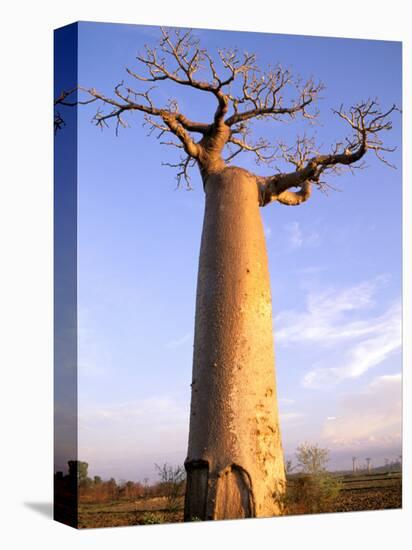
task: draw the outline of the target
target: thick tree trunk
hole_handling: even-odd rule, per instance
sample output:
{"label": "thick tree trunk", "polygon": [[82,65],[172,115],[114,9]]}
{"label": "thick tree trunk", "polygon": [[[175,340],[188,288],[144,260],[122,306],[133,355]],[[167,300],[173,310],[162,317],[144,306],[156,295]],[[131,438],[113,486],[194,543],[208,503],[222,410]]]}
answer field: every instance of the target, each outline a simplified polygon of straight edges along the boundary
{"label": "thick tree trunk", "polygon": [[283,458],[279,426],[274,367],[271,297],[266,246],[260,214],[256,178],[244,170],[232,167],[205,178],[206,203],[199,266],[196,313],[192,392],[188,454],[185,464],[187,472],[187,485],[185,503],[185,519],[220,519],[273,516],[281,512],[280,497],[284,491],[285,481]]}

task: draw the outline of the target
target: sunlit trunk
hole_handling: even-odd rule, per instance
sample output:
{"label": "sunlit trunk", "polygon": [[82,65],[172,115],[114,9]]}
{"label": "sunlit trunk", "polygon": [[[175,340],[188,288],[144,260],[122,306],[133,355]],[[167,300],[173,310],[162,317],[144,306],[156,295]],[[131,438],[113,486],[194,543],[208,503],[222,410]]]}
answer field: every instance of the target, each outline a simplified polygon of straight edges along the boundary
{"label": "sunlit trunk", "polygon": [[254,176],[239,168],[227,168],[205,179],[206,204],[199,263],[197,295],[189,444],[186,465],[188,479],[185,502],[185,519],[215,519],[272,516],[281,513],[279,498],[284,490],[285,477],[278,414],[274,365],[271,295],[265,240],[258,202],[258,188]]}

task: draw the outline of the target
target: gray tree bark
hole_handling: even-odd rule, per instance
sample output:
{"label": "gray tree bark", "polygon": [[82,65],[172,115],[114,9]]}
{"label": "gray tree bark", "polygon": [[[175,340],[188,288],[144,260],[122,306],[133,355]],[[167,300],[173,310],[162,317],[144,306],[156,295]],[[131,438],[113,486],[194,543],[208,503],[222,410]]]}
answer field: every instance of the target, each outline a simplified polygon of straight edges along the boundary
{"label": "gray tree bark", "polygon": [[285,478],[277,405],[274,363],[271,293],[265,240],[259,208],[259,192],[256,177],[241,168],[227,167],[205,178],[206,202],[199,265],[196,311],[192,390],[188,454],[185,464],[187,472],[187,485],[185,503],[185,520],[200,519],[220,519],[273,516],[281,512],[281,496],[284,490]]}

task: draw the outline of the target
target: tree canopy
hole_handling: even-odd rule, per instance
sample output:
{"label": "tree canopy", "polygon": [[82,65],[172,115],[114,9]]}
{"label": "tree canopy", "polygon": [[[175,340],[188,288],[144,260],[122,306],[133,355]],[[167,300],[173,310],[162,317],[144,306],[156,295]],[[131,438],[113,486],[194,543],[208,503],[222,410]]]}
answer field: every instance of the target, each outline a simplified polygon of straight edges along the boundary
{"label": "tree canopy", "polygon": [[[190,189],[190,168],[197,164],[203,176],[230,165],[240,153],[253,154],[258,164],[271,164],[276,171],[268,177],[257,176],[260,189],[260,206],[276,201],[285,205],[298,205],[310,198],[313,186],[325,192],[330,186],[325,179],[330,174],[347,169],[362,168],[362,158],[370,150],[383,162],[390,165],[383,155],[395,149],[384,145],[382,134],[392,128],[391,115],[399,109],[394,105],[383,111],[376,99],[366,99],[346,109],[343,104],[333,112],[350,128],[346,138],[331,145],[329,151],[322,152],[311,136],[298,136],[296,143],[290,146],[280,141],[276,143],[263,138],[252,139],[251,123],[255,120],[283,121],[300,116],[313,122],[320,113],[314,108],[319,95],[324,88],[323,84],[312,79],[303,81],[289,70],[278,64],[263,70],[259,65],[255,54],[234,49],[218,49],[214,56],[204,48],[191,30],[161,28],[160,42],[156,47],[145,46],[145,51],[135,58],[143,71],[126,67],[128,82],[122,80],[114,89],[112,96],[108,96],[94,88],[81,86],[75,89],[63,92],[55,100],[55,106],[97,103],[98,107],[92,121],[101,128],[108,126],[111,120],[115,121],[116,132],[128,126],[127,113],[141,111],[150,134],[154,133],[161,143],[177,148],[182,155],[176,163],[165,163],[177,170],[178,186],[184,181]],[[181,110],[177,99],[169,98],[164,106],[155,105],[151,95],[155,87],[166,80],[213,96],[217,103],[212,121],[191,121]],[[280,158],[293,168],[290,172],[282,172],[275,164]],[[61,128],[65,123],[60,114],[56,110],[55,129]]]}

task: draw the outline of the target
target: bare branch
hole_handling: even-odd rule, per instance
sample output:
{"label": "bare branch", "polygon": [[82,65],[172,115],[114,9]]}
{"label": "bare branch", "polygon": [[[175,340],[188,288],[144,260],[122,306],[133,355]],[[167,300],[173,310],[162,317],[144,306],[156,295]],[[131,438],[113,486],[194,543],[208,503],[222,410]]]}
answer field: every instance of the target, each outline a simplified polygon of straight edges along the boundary
{"label": "bare branch", "polygon": [[[305,118],[314,119],[317,113],[310,114],[308,110],[309,105],[314,102],[323,87],[321,83],[315,84],[312,79],[301,85],[299,80],[294,81],[289,70],[285,70],[280,65],[262,75],[257,69],[243,71],[243,82],[241,94],[230,94],[235,113],[226,120],[226,124],[230,126],[255,118],[271,118],[276,120],[285,115],[294,118],[300,112]],[[284,105],[283,92],[289,87],[296,87],[299,95],[287,105]],[[240,111],[239,106],[247,107]]]}
{"label": "bare branch", "polygon": [[255,160],[257,164],[268,164],[276,158],[276,150],[266,139],[261,138],[254,144],[246,142],[246,138],[240,139],[232,135],[228,140],[228,144],[233,144],[237,146],[236,150],[231,152],[229,156],[225,158],[225,162],[230,163],[236,155],[242,152],[252,152],[255,156]]}
{"label": "bare branch", "polygon": [[[395,148],[385,147],[380,137],[381,131],[392,129],[392,123],[389,117],[392,113],[400,110],[394,105],[387,111],[380,111],[379,106],[376,100],[369,100],[351,107],[347,113],[342,108],[333,112],[347,122],[353,130],[353,134],[342,143],[336,143],[330,154],[321,154],[316,150],[313,140],[305,137],[298,139],[294,148],[288,148],[281,143],[280,148],[282,158],[296,167],[296,171],[288,173],[280,173],[260,180],[262,197],[261,202],[262,206],[274,201],[280,202],[284,204],[299,204],[310,198],[311,184],[316,184],[322,189],[326,189],[326,184],[319,179],[323,173],[339,172],[344,166],[350,169],[363,167],[359,162],[369,149],[373,151],[378,159],[391,166],[386,159],[382,156],[382,152],[393,152]],[[300,191],[288,191],[292,188],[298,188]]]}
{"label": "bare branch", "polygon": [[[95,101],[94,97],[88,100],[79,101],[77,95],[78,88],[76,87],[66,91],[63,90],[59,96],[54,100],[54,108],[58,105],[73,107],[77,106],[79,104],[85,105]],[[66,124],[60,112],[55,109],[54,122],[54,132],[55,134]]]}
{"label": "bare branch", "polygon": [[[177,186],[178,190],[181,186],[182,180],[184,180],[186,185],[186,190],[193,190],[191,183],[191,179],[189,169],[193,167],[195,163],[194,159],[188,155],[185,157],[181,157],[180,162],[176,163],[171,163],[167,162],[161,164],[178,170],[176,174]],[[172,145],[176,145],[173,142]]]}
{"label": "bare branch", "polygon": [[[160,44],[160,52],[155,48],[145,47],[145,55],[138,55],[137,60],[146,66],[149,76],[142,76],[127,68],[129,74],[140,81],[153,82],[169,80],[177,84],[190,87],[214,94],[218,102],[218,106],[214,118],[216,123],[220,123],[227,112],[228,108],[227,96],[220,89],[225,86],[234,78],[233,74],[224,80],[219,78],[214,62],[207,52],[199,46],[199,41],[193,38],[190,30],[182,33],[179,29],[169,30],[161,27],[162,37]],[[203,67],[204,61],[207,61],[212,75],[212,82],[200,79],[196,76]]]}
{"label": "bare branch", "polygon": [[[71,106],[96,102],[98,109],[91,120],[102,129],[114,121],[117,135],[120,128],[128,127],[128,113],[138,111],[144,114],[144,124],[161,142],[183,150],[185,156],[173,167],[178,168],[178,186],[183,179],[189,186],[188,169],[197,162],[203,175],[222,168],[244,152],[252,153],[257,163],[271,163],[278,158],[293,166],[293,172],[279,173],[266,178],[258,178],[261,189],[261,202],[263,206],[274,201],[289,205],[299,204],[309,199],[314,185],[323,192],[332,188],[322,176],[361,168],[364,155],[369,149],[385,164],[392,166],[384,155],[395,150],[383,144],[382,132],[392,128],[391,116],[397,109],[395,105],[383,112],[375,99],[362,102],[346,111],[342,107],[334,113],[349,126],[351,133],[347,138],[333,145],[328,154],[322,154],[313,139],[305,135],[298,137],[294,146],[290,147],[281,142],[276,147],[265,139],[252,140],[250,129],[251,120],[289,120],[299,115],[311,121],[318,115],[313,106],[323,88],[322,84],[310,79],[305,82],[293,76],[290,70],[277,65],[264,72],[257,67],[255,55],[245,52],[241,54],[235,49],[217,50],[217,56],[213,56],[203,48],[190,30],[161,28],[160,42],[157,47],[145,46],[145,51],[137,56],[137,60],[144,68],[143,75],[127,67],[128,79],[150,87],[135,89],[123,81],[116,85],[110,97],[92,88],[80,87],[61,94],[55,101],[55,105]],[[217,103],[212,120],[208,123],[190,120],[180,110],[176,100],[171,99],[162,106],[156,105],[153,84],[164,81],[211,94]],[[58,110],[55,116],[55,132],[65,124]],[[170,133],[177,138],[177,142],[164,137]],[[223,151],[227,145],[228,153],[223,159]],[[195,139],[194,134],[200,134],[200,140]]]}
{"label": "bare branch", "polygon": [[[158,139],[169,131],[178,138],[186,154],[195,159],[203,166],[219,166],[224,162],[221,155],[227,142],[230,149],[228,163],[240,152],[252,152],[258,163],[270,163],[274,158],[274,148],[264,139],[252,144],[248,134],[247,123],[253,118],[270,117],[275,118],[285,115],[292,117],[298,112],[310,118],[307,107],[315,98],[321,87],[310,81],[302,86],[292,79],[290,72],[278,66],[261,76],[256,63],[256,55],[247,53],[239,54],[236,49],[218,50],[218,57],[214,58],[203,48],[190,30],[161,28],[161,37],[158,47],[145,46],[144,53],[138,55],[137,60],[145,67],[145,74],[140,74],[130,68],[126,69],[129,76],[141,83],[155,83],[167,80],[173,83],[213,94],[217,101],[217,105],[212,122],[208,124],[190,120],[180,111],[176,101],[170,100],[166,107],[156,106],[152,98],[153,87],[137,91],[123,81],[116,86],[112,97],[107,96],[93,88],[78,88],[85,96],[85,100],[79,99],[77,103],[97,102],[99,106],[92,120],[100,128],[107,127],[111,120],[115,121],[116,135],[120,128],[128,127],[127,112],[142,111],[150,133],[156,132]],[[298,97],[283,107],[283,91],[288,86],[298,87]],[[201,133],[202,139],[197,142],[192,138],[191,133]],[[235,112],[225,120],[231,106]],[[240,95],[233,90],[240,84]],[[57,118],[57,127],[63,123]],[[64,97],[65,104],[69,105],[68,99]]]}
{"label": "bare branch", "polygon": [[[187,153],[194,158],[198,157],[199,153],[198,149],[199,147],[192,139],[186,130],[184,126],[194,127],[199,131],[203,125],[200,123],[193,123],[175,110],[175,103],[172,102],[169,109],[162,109],[154,106],[150,96],[151,88],[142,93],[136,92],[130,88],[123,89],[123,82],[116,86],[114,92],[117,99],[111,98],[104,95],[93,88],[87,88],[81,87],[79,89],[98,101],[104,106],[108,106],[112,109],[108,112],[98,109],[92,120],[101,128],[107,126],[107,121],[113,118],[116,120],[116,135],[120,127],[127,127],[128,125],[124,119],[123,114],[128,111],[141,111],[148,117],[157,116],[163,121],[162,130],[174,133],[181,141]],[[142,98],[145,103],[137,103],[137,98]],[[154,126],[152,117],[150,118],[151,124]]]}
{"label": "bare branch", "polygon": [[56,134],[58,130],[62,129],[63,126],[65,126],[65,122],[61,115],[59,111],[55,110],[54,117],[54,134]]}
{"label": "bare branch", "polygon": [[280,193],[277,197],[277,201],[285,205],[291,206],[295,206],[300,204],[304,202],[310,198],[312,189],[310,181],[305,181],[302,185],[300,190],[295,192],[287,190]]}

